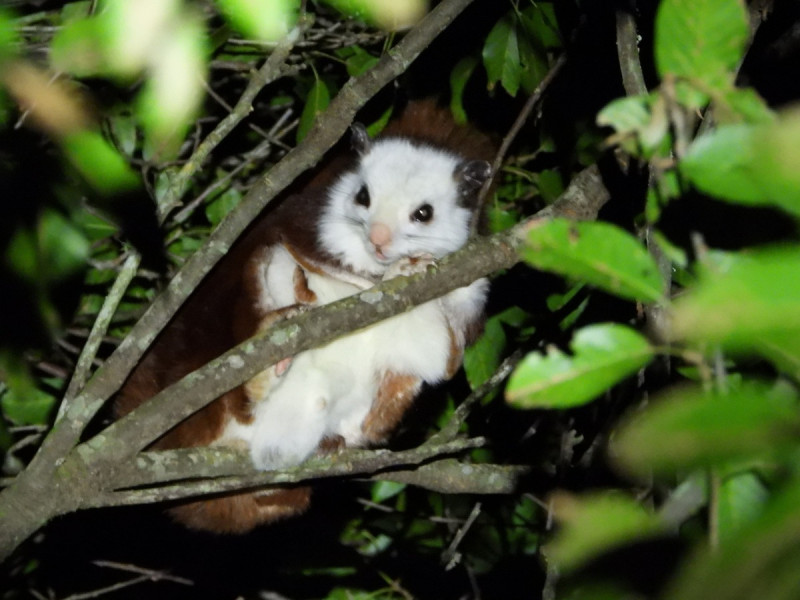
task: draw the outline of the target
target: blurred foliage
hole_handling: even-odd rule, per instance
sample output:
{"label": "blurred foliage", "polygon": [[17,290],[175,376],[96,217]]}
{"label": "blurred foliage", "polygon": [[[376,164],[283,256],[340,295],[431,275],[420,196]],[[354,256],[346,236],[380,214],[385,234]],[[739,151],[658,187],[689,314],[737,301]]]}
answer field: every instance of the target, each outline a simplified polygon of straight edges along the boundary
{"label": "blurred foliage", "polygon": [[[189,592],[153,582],[168,597],[449,598],[480,597],[796,599],[800,564],[798,384],[800,379],[800,250],[796,220],[800,210],[800,112],[784,103],[800,94],[791,84],[799,51],[790,33],[800,22],[800,9],[778,1],[759,31],[742,0],[666,0],[634,3],[647,94],[626,97],[621,84],[614,3],[478,0],[404,75],[370,102],[360,117],[374,134],[409,97],[436,95],[459,119],[503,137],[524,101],[564,51],[570,58],[512,147],[487,207],[488,229],[501,232],[554,201],[579,169],[597,162],[613,197],[597,223],[554,221],[529,229],[526,263],[495,277],[485,333],[466,353],[464,377],[426,395],[394,444],[417,444],[451,416],[455,406],[514,352],[524,355],[504,392],[489,393],[464,427],[491,440],[470,459],[530,466],[530,475],[510,497],[445,496],[394,483],[323,486],[308,515],[241,538],[206,537],[174,527],[152,512],[99,511],[54,523],[12,566],[3,598],[21,597],[25,588],[56,596],[97,588],[119,579],[85,569],[88,562],[101,556],[187,576],[198,583]],[[60,397],[98,310],[124,259],[135,250],[146,260],[115,316],[98,358],[107,357],[170,274],[240,202],[247,188],[302,138],[349,77],[365,73],[425,11],[425,2],[307,2],[315,22],[287,59],[286,74],[257,95],[251,117],[229,134],[193,177],[174,211],[157,215],[156,209],[199,144],[226,116],[277,40],[295,27],[300,2],[104,0],[97,2],[13,2],[0,10],[0,174],[7,199],[6,217],[0,220],[0,439],[6,476],[24,468]]]}

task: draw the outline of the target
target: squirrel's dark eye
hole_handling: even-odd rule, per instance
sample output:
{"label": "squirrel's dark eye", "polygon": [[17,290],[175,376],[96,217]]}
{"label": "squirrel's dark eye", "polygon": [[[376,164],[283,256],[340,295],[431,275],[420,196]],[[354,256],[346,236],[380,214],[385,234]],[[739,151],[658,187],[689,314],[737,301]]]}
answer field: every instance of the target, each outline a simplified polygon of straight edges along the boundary
{"label": "squirrel's dark eye", "polygon": [[434,209],[430,204],[424,204],[418,208],[413,212],[411,216],[412,220],[425,223],[430,221],[433,217]]}
{"label": "squirrel's dark eye", "polygon": [[357,193],[355,197],[355,203],[361,206],[366,207],[370,207],[370,197],[366,185],[363,185]]}

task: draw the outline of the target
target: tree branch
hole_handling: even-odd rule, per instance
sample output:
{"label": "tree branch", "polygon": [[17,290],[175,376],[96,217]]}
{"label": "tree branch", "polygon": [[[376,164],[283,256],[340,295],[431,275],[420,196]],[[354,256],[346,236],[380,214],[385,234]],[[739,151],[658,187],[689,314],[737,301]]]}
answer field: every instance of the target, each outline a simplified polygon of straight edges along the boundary
{"label": "tree branch", "polygon": [[55,425],[28,469],[48,470],[74,447],[85,427],[106,400],[117,391],[143,354],[164,326],[205,275],[227,251],[238,236],[269,202],[300,174],[313,165],[344,133],[358,110],[385,85],[404,71],[422,51],[473,0],[445,0],[432,11],[370,70],[346,83],[325,112],[315,123],[304,140],[269,171],[246,195],[239,207],[228,215],[199,250],[195,252],[153,303],[68,409],[65,418]]}
{"label": "tree branch", "polygon": [[[342,335],[407,310],[495,272],[513,266],[519,259],[519,249],[537,215],[504,232],[471,240],[465,247],[445,258],[428,272],[387,281],[361,293],[308,311],[276,324],[242,343],[165,389],[79,448],[85,460],[93,464],[111,463],[128,458],[148,445],[169,429],[230,389],[250,379],[267,367],[307,349],[327,343]],[[558,201],[540,213],[548,216],[559,214],[578,219],[594,219],[608,196],[596,167],[589,167],[577,175]]]}
{"label": "tree branch", "polygon": [[[473,0],[444,0],[435,8],[370,70],[347,82],[322,117],[318,119],[304,140],[269,171],[247,194],[238,208],[227,216],[205,243],[185,264],[104,364],[68,406],[44,441],[28,467],[0,495],[0,504],[4,518],[0,523],[0,562],[20,543],[55,515],[68,512],[80,505],[80,498],[97,491],[91,487],[94,481],[85,468],[99,464],[92,449],[113,447],[120,457],[119,448],[126,448],[126,442],[115,444],[102,436],[94,438],[94,446],[85,444],[75,448],[85,428],[108,398],[116,392],[160,331],[205,275],[227,251],[238,236],[269,202],[300,174],[313,165],[344,133],[358,110],[380,89],[404,71],[422,51]],[[61,476],[71,478],[70,485],[53,486],[58,470]],[[70,461],[64,459],[74,449]]]}
{"label": "tree branch", "polygon": [[[484,445],[484,438],[465,439],[459,438],[435,445],[423,445],[410,450],[395,452],[383,449],[374,450],[350,449],[324,457],[313,457],[302,464],[286,470],[262,472],[254,469],[249,459],[244,453],[233,451],[215,454],[224,460],[220,463],[215,463],[213,458],[200,469],[189,464],[193,457],[202,456],[203,452],[194,452],[190,449],[152,453],[132,463],[126,474],[124,466],[120,471],[117,483],[124,482],[126,486],[140,486],[153,482],[149,478],[159,469],[165,466],[172,476],[184,480],[179,483],[141,489],[115,491],[86,498],[87,504],[81,508],[160,502],[208,494],[264,487],[274,484],[286,485],[317,479],[368,474],[399,466],[405,467],[418,465],[441,456],[446,456]],[[219,473],[218,477],[194,481],[184,481],[192,477],[207,477],[209,470]],[[234,475],[224,473],[221,466],[232,469]]]}
{"label": "tree branch", "polygon": [[91,367],[104,336],[120,302],[128,286],[133,279],[140,263],[141,257],[136,253],[132,253],[125,261],[95,320],[79,358],[58,413],[57,420],[63,418],[76,394],[83,388],[89,375]]}

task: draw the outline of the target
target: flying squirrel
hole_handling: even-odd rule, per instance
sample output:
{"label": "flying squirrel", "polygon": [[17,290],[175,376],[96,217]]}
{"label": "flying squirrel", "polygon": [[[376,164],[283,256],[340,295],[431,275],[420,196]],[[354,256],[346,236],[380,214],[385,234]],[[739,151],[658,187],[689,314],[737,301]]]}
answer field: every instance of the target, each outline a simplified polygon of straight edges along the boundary
{"label": "flying squirrel", "polygon": [[[264,213],[211,272],[153,344],[118,394],[115,407],[118,417],[126,414],[161,390],[272,323],[307,307],[321,305],[355,294],[391,277],[415,273],[465,244],[479,216],[478,193],[490,175],[494,146],[489,137],[473,128],[456,124],[449,112],[430,100],[414,101],[372,141],[361,124],[352,125],[351,144],[356,155],[349,165],[335,160],[299,191]],[[256,469],[269,470],[295,466],[310,456],[343,448],[384,444],[424,385],[450,379],[460,366],[464,349],[481,331],[489,281],[481,279],[440,298],[280,362],[218,398],[161,437],[152,447],[157,449],[225,445],[247,449]],[[172,516],[190,528],[233,533],[245,533],[255,526],[303,512],[311,500],[309,487],[238,492],[184,503],[170,509]]]}

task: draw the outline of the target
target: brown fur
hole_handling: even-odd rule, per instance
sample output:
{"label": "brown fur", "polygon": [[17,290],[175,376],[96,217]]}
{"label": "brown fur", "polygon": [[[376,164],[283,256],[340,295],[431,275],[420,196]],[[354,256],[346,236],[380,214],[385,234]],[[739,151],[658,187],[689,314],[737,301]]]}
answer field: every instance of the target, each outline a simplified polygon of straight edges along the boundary
{"label": "brown fur", "polygon": [[[316,295],[308,287],[304,271],[320,272],[318,266],[333,262],[317,249],[317,222],[310,216],[318,214],[325,197],[325,187],[352,159],[346,158],[328,162],[300,193],[289,197],[257,220],[197,289],[158,338],[120,391],[115,403],[116,415],[123,416],[160,391],[268,325],[302,307],[316,303]],[[237,492],[186,502],[169,510],[172,516],[189,527],[224,533],[245,533],[257,525],[296,514],[306,509],[310,501],[310,487],[296,487],[287,489]],[[228,392],[162,436],[151,448],[164,449],[209,445],[218,439],[230,418],[246,424],[250,419],[250,398],[265,396],[276,372],[272,366],[245,384]],[[412,102],[402,115],[386,127],[383,135],[409,137],[418,141],[450,148],[469,159],[491,160],[495,148],[489,138],[473,129],[457,126],[447,110],[437,107],[432,101]],[[383,443],[398,424],[418,393],[422,383],[417,377],[392,372],[383,374],[377,398],[361,427],[370,443]],[[295,306],[264,314],[258,305],[257,281],[260,269],[276,244],[284,244],[300,265],[294,279]],[[344,446],[343,438],[323,439],[319,453],[333,452]],[[454,373],[461,361],[461,349],[453,336],[453,351],[448,375]]]}
{"label": "brown fur", "polygon": [[373,444],[384,443],[390,434],[397,426],[415,398],[421,387],[421,381],[417,376],[388,372],[383,375],[380,383],[378,394],[369,412],[362,423],[362,430],[367,440]]}

